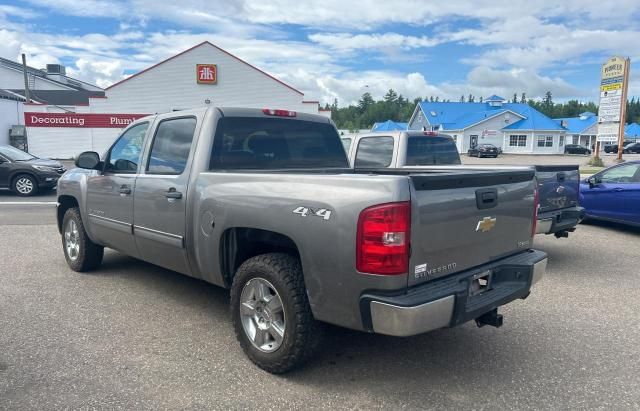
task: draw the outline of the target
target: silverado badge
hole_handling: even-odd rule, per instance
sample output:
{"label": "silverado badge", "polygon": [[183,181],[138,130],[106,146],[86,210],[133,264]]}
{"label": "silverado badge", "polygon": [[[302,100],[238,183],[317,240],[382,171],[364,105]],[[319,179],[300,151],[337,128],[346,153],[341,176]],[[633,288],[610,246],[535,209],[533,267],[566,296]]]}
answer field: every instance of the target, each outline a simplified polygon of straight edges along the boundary
{"label": "silverado badge", "polygon": [[478,221],[476,229],[476,231],[488,232],[489,231],[496,225],[496,218],[486,217],[485,216],[482,220]]}

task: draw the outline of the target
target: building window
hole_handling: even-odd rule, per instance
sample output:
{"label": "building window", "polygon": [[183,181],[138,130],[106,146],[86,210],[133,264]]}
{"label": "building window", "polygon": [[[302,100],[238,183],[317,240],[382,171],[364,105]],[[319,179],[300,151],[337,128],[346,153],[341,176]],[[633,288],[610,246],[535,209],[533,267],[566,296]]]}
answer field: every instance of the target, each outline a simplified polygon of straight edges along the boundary
{"label": "building window", "polygon": [[564,146],[564,142],[565,136],[561,135],[559,137],[559,147],[563,147]]}
{"label": "building window", "polygon": [[540,147],[553,147],[553,136],[546,136],[538,135],[537,138],[537,146]]}
{"label": "building window", "polygon": [[457,143],[457,135],[453,135],[453,139],[454,143]]}
{"label": "building window", "polygon": [[527,136],[525,135],[510,135],[509,144],[510,147],[526,147]]}

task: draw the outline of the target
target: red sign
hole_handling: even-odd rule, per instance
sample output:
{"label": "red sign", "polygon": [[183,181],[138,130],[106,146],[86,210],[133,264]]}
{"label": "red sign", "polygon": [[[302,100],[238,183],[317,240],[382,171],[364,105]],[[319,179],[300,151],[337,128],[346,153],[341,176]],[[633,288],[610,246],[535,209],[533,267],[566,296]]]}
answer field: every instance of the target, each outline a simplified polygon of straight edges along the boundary
{"label": "red sign", "polygon": [[196,76],[198,84],[216,84],[217,80],[217,66],[214,64],[196,64]]}
{"label": "red sign", "polygon": [[25,125],[29,127],[57,127],[80,128],[124,128],[137,119],[147,116],[147,114],[114,114],[56,113],[34,112],[25,112]]}

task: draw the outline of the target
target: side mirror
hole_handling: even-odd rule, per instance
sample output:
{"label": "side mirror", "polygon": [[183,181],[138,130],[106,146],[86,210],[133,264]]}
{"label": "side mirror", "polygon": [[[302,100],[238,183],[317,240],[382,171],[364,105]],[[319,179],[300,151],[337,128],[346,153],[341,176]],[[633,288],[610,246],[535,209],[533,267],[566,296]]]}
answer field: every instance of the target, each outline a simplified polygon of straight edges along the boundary
{"label": "side mirror", "polygon": [[600,182],[600,181],[597,177],[593,176],[587,179],[587,181],[589,184],[590,188],[592,188]]}
{"label": "side mirror", "polygon": [[80,154],[75,161],[75,165],[80,168],[87,169],[98,169],[100,162],[100,158],[98,153],[91,151],[87,151]]}

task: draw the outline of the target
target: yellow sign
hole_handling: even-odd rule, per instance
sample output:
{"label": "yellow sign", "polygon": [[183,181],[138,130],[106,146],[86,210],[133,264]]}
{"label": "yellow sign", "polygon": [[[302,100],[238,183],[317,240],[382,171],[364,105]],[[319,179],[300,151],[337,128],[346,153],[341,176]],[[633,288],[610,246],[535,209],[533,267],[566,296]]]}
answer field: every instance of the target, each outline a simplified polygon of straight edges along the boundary
{"label": "yellow sign", "polygon": [[601,91],[605,91],[610,92],[608,91],[618,90],[622,89],[622,82],[618,83],[607,84],[601,85]]}
{"label": "yellow sign", "polygon": [[[619,77],[624,77],[626,65],[626,62],[624,58],[616,56],[609,59],[602,67],[602,74],[601,76],[602,80]],[[622,83],[622,78],[620,80]]]}

